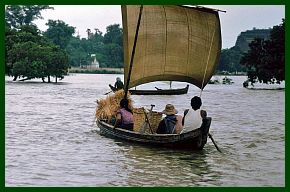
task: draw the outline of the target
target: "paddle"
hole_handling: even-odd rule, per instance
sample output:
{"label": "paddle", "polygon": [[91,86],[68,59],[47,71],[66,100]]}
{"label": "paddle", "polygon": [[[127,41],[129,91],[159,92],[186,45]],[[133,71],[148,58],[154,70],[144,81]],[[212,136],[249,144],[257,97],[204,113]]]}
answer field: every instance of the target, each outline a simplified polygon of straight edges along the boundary
{"label": "paddle", "polygon": [[103,95],[106,95],[112,92],[112,90],[108,92]]}
{"label": "paddle", "polygon": [[208,134],[209,138],[211,139],[214,145],[219,152],[222,153],[221,151],[215,142],[211,134],[209,132]]}

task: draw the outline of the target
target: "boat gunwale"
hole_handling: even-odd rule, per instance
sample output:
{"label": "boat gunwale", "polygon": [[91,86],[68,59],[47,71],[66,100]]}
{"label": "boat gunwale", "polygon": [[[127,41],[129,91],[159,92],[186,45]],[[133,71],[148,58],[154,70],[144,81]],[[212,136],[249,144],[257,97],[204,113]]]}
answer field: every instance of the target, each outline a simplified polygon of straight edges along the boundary
{"label": "boat gunwale", "polygon": [[154,138],[158,140],[160,139],[161,140],[165,139],[165,138],[170,140],[175,141],[183,140],[195,138],[202,134],[202,128],[200,128],[187,132],[179,134],[156,134],[158,133],[150,134],[146,133],[144,134],[134,131],[132,131],[120,128],[115,128],[110,124],[101,119],[97,119],[97,123],[99,128],[101,129],[99,126],[100,123],[103,127],[104,125],[106,129],[110,128],[111,130],[112,131],[129,134],[133,136],[133,135],[146,139]]}
{"label": "boat gunwale", "polygon": [[157,147],[163,146],[172,148],[196,150],[202,150],[204,146],[207,142],[208,132],[210,127],[211,121],[211,117],[207,117],[200,128],[185,133],[179,134],[142,134],[138,132],[131,131],[120,128],[115,128],[103,120],[97,119],[96,123],[100,129],[99,134],[109,138],[118,139],[130,142],[136,142],[140,144],[144,144],[148,145],[159,146]]}

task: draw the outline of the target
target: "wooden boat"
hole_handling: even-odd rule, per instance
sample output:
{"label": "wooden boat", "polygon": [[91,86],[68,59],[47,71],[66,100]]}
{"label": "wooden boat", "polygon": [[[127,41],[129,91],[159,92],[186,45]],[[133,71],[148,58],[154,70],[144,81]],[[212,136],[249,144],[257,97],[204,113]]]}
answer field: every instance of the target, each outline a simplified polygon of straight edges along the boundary
{"label": "wooden boat", "polygon": [[[129,89],[130,94],[133,95],[177,95],[186,94],[188,91],[189,85],[186,86],[186,87],[178,89],[161,89],[156,87],[156,90],[143,90]],[[111,90],[114,92],[119,91],[115,88],[110,86]]]}
{"label": "wooden boat", "polygon": [[130,131],[119,128],[115,128],[111,125],[101,120],[97,120],[97,124],[100,129],[100,134],[111,138],[129,141],[132,142],[161,147],[166,147],[184,149],[199,150],[203,149],[204,146],[207,142],[208,133],[210,126],[211,122],[211,118],[209,117],[205,119],[201,128],[186,133],[178,134],[142,134],[138,132]]}
{"label": "wooden boat", "polygon": [[188,91],[189,86],[188,84],[185,88],[177,89],[159,89],[159,88],[156,90],[138,90],[130,89],[129,91],[131,95],[177,95],[186,94]]}
{"label": "wooden boat", "polygon": [[[130,88],[146,83],[157,81],[177,81],[190,83],[200,88],[201,92],[207,84],[214,73],[219,60],[221,48],[221,34],[218,10],[215,10],[198,6],[194,7],[161,5],[148,5],[144,6],[132,5],[121,7],[122,12],[123,32],[124,54],[124,69],[125,85],[124,90],[126,99]],[[104,120],[98,118],[97,123],[100,129],[100,134],[106,136],[139,143],[154,145],[196,149],[201,150],[206,145],[211,119],[209,116],[199,129],[187,133],[179,134],[142,134],[138,132],[129,131],[119,128],[114,128]]]}
{"label": "wooden boat", "polygon": [[234,83],[231,78],[225,77],[222,79],[222,83],[224,84],[228,84],[229,85]]}

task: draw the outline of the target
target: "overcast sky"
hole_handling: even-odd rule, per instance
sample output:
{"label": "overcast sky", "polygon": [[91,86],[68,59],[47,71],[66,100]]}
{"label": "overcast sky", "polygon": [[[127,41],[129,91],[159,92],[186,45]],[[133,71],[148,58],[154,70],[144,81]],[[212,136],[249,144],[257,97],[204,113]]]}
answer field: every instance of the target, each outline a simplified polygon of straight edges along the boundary
{"label": "overcast sky", "polygon": [[[206,5],[206,7],[214,8],[226,11],[226,13],[220,12],[221,27],[222,33],[222,48],[229,48],[235,45],[237,36],[243,31],[249,30],[255,27],[258,29],[266,29],[282,23],[282,18],[285,18],[285,5]],[[95,28],[97,28],[104,33],[106,32],[106,26],[113,24],[120,24],[122,27],[121,12],[121,6],[117,5],[56,5],[58,6],[51,5],[55,10],[46,10],[42,12],[43,20],[38,20],[33,23],[38,25],[40,30],[44,31],[48,28],[45,24],[49,19],[56,20],[61,20],[71,26],[76,27],[76,35],[78,32],[81,37],[87,37],[86,29],[90,28],[93,32]]]}

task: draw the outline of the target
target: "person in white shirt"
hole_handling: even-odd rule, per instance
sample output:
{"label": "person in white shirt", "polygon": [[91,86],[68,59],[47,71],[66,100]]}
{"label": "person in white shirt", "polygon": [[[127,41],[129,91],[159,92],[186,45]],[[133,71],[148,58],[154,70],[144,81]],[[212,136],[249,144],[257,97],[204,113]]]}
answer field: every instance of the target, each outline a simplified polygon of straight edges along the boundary
{"label": "person in white shirt", "polygon": [[199,128],[201,127],[203,120],[207,116],[207,112],[203,110],[200,109],[200,108],[202,104],[201,98],[197,96],[194,96],[191,100],[191,105],[192,109],[186,109],[184,112],[184,116],[182,122],[183,128],[181,132],[182,133],[188,132]]}

